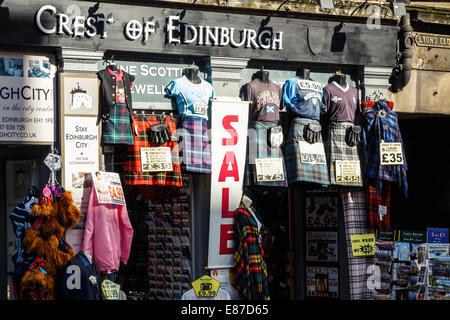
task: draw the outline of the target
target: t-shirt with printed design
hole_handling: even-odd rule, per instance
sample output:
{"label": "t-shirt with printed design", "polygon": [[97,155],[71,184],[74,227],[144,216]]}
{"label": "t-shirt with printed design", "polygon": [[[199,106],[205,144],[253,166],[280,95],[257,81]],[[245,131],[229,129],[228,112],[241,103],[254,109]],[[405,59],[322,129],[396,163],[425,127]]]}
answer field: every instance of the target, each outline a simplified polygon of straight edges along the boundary
{"label": "t-shirt with printed design", "polygon": [[199,118],[208,120],[208,107],[211,99],[214,99],[215,94],[212,85],[206,81],[202,79],[200,83],[196,84],[190,81],[184,76],[183,77],[173,80],[165,89],[166,94],[170,97],[175,97],[179,115],[182,118]]}
{"label": "t-shirt with printed design", "polygon": [[242,87],[240,94],[240,98],[244,101],[253,101],[250,107],[251,117],[252,121],[273,122],[277,122],[280,120],[279,111],[283,109],[282,90],[280,86],[271,80],[267,83],[262,82],[259,78],[256,78]]}
{"label": "t-shirt with printed design", "polygon": [[310,79],[302,79],[297,76],[286,81],[283,88],[283,99],[286,106],[291,111],[297,116],[302,118],[306,118],[314,120],[320,120],[320,111],[322,107],[323,86],[320,82]]}
{"label": "t-shirt with printed design", "polygon": [[356,114],[361,111],[358,105],[358,93],[355,87],[348,83],[345,88],[342,87],[334,81],[324,87],[323,106],[322,112],[329,121],[334,122],[349,122],[354,123],[355,121]]}
{"label": "t-shirt with printed design", "polygon": [[120,69],[118,74],[108,68],[107,70],[108,70],[111,75],[115,76],[116,82],[116,91],[115,89],[116,97],[116,103],[126,104],[125,91],[123,77],[123,70]]}

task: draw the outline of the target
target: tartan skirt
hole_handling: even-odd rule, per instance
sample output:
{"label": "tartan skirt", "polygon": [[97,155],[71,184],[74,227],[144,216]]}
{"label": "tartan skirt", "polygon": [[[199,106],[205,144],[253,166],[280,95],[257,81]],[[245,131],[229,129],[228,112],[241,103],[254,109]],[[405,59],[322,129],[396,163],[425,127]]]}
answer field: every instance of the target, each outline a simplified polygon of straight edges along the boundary
{"label": "tartan skirt", "polygon": [[[376,181],[373,179],[367,179],[365,190],[366,208],[369,220],[370,227],[376,229],[391,230],[390,221],[390,198],[391,182],[387,181],[382,181],[381,186],[381,190],[378,190]],[[385,211],[383,216],[380,211],[380,206],[383,206]]]}
{"label": "tartan skirt", "polygon": [[[326,164],[319,164],[301,163],[300,148],[298,141],[305,141],[304,137],[306,133],[307,125],[310,123],[319,124],[319,121],[305,118],[294,118],[291,123],[289,134],[287,139],[283,147],[283,151],[286,167],[288,184],[299,182],[316,183],[326,187],[330,184],[328,173],[328,169]],[[322,136],[320,136],[319,142],[322,142]]]}
{"label": "tartan skirt", "polygon": [[131,124],[129,111],[126,105],[127,104],[117,103],[111,108],[110,117],[107,121],[102,121],[102,137],[101,141],[102,145],[107,144],[134,145],[134,141]]}
{"label": "tartan skirt", "polygon": [[[164,120],[168,127],[171,136],[171,140],[159,146],[155,145],[150,141],[149,132],[152,125],[161,123],[157,116],[148,116],[138,115],[134,120],[134,127],[136,131],[135,141],[134,145],[128,147],[127,159],[124,164],[124,181],[126,185],[155,186],[167,186],[182,187],[182,181],[181,170],[178,155],[178,144],[176,141],[176,126],[174,121],[170,116],[166,116]],[[141,152],[141,148],[147,148],[150,147],[169,147],[171,151],[173,171],[142,172]]]}
{"label": "tartan skirt", "polygon": [[[279,124],[271,123],[267,123],[255,122],[252,128],[249,129],[248,135],[247,154],[244,181],[244,186],[256,185],[260,186],[264,186],[287,187],[287,180],[286,171],[283,154],[281,148],[282,147],[271,147],[268,142],[270,135],[270,128],[277,126]],[[257,158],[282,158],[284,180],[267,182],[257,182],[255,159]]]}
{"label": "tartan skirt", "polygon": [[207,120],[198,118],[185,118],[180,120],[177,131],[179,139],[181,167],[183,171],[199,173],[204,173],[211,174],[211,152],[209,135],[208,133]]}
{"label": "tartan skirt", "polygon": [[[325,150],[329,171],[330,184],[335,185],[355,187],[363,187],[363,179],[362,170],[360,177],[361,177],[360,182],[336,182],[336,175],[335,160],[360,160],[358,149],[358,145],[351,147],[346,142],[346,136],[348,131],[354,124],[350,122],[333,122],[329,124],[327,137],[324,143]],[[361,160],[360,162],[360,171],[361,169]]]}

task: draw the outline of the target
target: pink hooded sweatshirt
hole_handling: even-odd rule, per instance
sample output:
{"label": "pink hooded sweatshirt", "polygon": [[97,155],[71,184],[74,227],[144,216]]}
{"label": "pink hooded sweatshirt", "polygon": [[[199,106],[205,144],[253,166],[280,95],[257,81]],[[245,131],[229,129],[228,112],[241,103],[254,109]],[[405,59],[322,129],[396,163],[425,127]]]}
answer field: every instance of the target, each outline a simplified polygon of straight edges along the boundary
{"label": "pink hooded sweatshirt", "polygon": [[102,204],[98,203],[97,194],[93,186],[90,197],[88,210],[85,227],[83,245],[83,251],[87,251],[94,259],[98,271],[102,273],[113,273],[118,271],[120,266],[120,261],[127,264],[130,253],[133,235],[133,229],[128,216],[126,205]]}

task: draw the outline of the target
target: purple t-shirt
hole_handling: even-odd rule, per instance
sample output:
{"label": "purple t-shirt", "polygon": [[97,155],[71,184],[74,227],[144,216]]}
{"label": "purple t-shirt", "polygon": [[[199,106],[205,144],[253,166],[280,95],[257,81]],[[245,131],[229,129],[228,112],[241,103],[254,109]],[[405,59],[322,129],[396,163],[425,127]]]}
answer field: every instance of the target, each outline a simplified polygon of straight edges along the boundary
{"label": "purple t-shirt", "polygon": [[279,115],[279,110],[283,108],[282,93],[282,88],[271,80],[267,84],[263,82],[260,79],[256,78],[242,87],[240,94],[240,98],[244,101],[252,101],[252,105],[250,107],[250,112],[251,120],[255,121],[274,122],[278,122],[280,118]]}
{"label": "purple t-shirt", "polygon": [[324,87],[323,102],[322,113],[326,118],[332,122],[355,122],[355,117],[356,113],[361,111],[358,105],[358,94],[356,88],[348,83],[346,87],[342,88],[339,84],[334,81],[333,82]]}

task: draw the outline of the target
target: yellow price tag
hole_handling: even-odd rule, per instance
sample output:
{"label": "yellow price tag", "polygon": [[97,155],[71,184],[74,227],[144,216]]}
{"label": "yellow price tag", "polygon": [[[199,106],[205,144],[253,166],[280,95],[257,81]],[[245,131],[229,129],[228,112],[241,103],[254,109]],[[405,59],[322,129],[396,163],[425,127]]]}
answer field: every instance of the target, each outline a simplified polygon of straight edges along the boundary
{"label": "yellow price tag", "polygon": [[373,233],[369,234],[364,234],[350,235],[352,248],[353,256],[371,256],[375,255],[375,235],[376,234]]}
{"label": "yellow price tag", "polygon": [[202,277],[196,280],[191,283],[194,290],[198,298],[199,297],[213,297],[217,295],[220,286],[220,282],[214,279],[209,276],[202,276]]}

